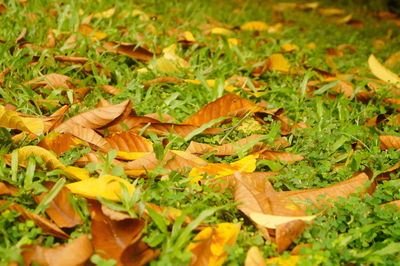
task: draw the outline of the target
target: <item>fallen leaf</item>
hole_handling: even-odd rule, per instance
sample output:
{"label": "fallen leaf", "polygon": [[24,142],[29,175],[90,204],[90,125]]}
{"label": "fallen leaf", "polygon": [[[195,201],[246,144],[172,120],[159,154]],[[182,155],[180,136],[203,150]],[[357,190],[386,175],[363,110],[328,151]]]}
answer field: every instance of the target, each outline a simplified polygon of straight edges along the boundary
{"label": "fallen leaf", "polygon": [[251,21],[244,23],[241,27],[241,29],[245,31],[265,31],[269,29],[269,27],[265,22],[259,21]]}
{"label": "fallen leaf", "polygon": [[87,24],[80,24],[78,28],[78,32],[86,36],[90,37],[92,41],[99,41],[105,39],[107,36],[107,34],[99,30],[96,30],[91,26]]}
{"label": "fallen leaf", "polygon": [[18,189],[15,187],[9,184],[2,182],[0,182],[0,195],[14,195],[18,193]]}
{"label": "fallen leaf", "polygon": [[116,10],[114,6],[113,8],[111,8],[107,10],[93,14],[93,17],[96,18],[110,18],[115,14],[115,10]]}
{"label": "fallen leaf", "polygon": [[72,81],[74,81],[69,77],[65,75],[54,73],[50,73],[52,74],[49,74],[37,77],[29,81],[24,83],[24,86],[31,87],[29,88],[35,89],[41,87],[43,87],[51,89],[73,89],[75,88],[71,82]]}
{"label": "fallen leaf", "polygon": [[279,54],[273,54],[266,59],[269,60],[269,65],[268,69],[274,71],[278,71],[284,73],[288,73],[290,68],[290,64],[288,60],[281,54],[277,53]]}
{"label": "fallen leaf", "polygon": [[395,149],[396,150],[400,148],[400,137],[398,136],[383,135],[379,136],[380,140],[380,149],[383,150],[387,150],[391,148]]}
{"label": "fallen leaf", "polygon": [[230,36],[234,35],[234,32],[228,29],[220,27],[213,27],[212,29],[211,27],[210,33],[213,34],[217,35]]}
{"label": "fallen leaf", "polygon": [[20,213],[21,215],[20,219],[25,220],[31,220],[40,228],[41,228],[44,233],[54,236],[58,238],[66,239],[70,238],[68,237],[70,236],[63,231],[57,226],[47,219],[41,216],[31,212],[22,206],[12,202],[4,200],[0,200],[0,206],[11,203],[9,204],[12,204],[6,208],[10,209]]}
{"label": "fallen leaf", "polygon": [[4,127],[8,128],[15,129],[31,133],[35,135],[39,135],[43,133],[44,131],[44,122],[42,119],[33,117],[23,117],[16,112],[14,111],[6,110],[4,106],[0,104],[0,127]]}
{"label": "fallen leaf", "polygon": [[[214,155],[219,156],[227,156],[237,154],[236,147],[241,147],[246,144],[253,141],[263,137],[263,135],[253,135],[248,137],[247,137],[238,141],[234,143],[230,143],[219,146],[215,146],[215,147],[208,144],[199,143],[191,140],[190,144],[186,150],[186,152],[202,155],[211,152],[215,151]],[[262,142],[255,142],[253,145],[253,150],[262,148],[263,144]]]}
{"label": "fallen leaf", "polygon": [[81,195],[87,198],[95,199],[99,196],[109,200],[116,201],[120,201],[120,197],[122,197],[122,186],[125,186],[129,194],[131,195],[135,192],[135,187],[130,183],[126,180],[119,177],[108,175],[104,175],[97,178],[88,178],[81,181],[76,182],[65,185],[72,193]]}
{"label": "fallen leaf", "polygon": [[174,77],[161,77],[149,81],[143,85],[145,88],[149,88],[152,84],[156,84],[171,83],[176,84],[181,82],[181,79]]}
{"label": "fallen leaf", "polygon": [[220,98],[206,105],[193,115],[184,121],[183,124],[187,124],[191,125],[200,126],[214,119],[221,117],[242,117],[248,113],[252,113],[262,109],[261,107],[239,96],[232,94],[226,94]]}
{"label": "fallen leaf", "polygon": [[75,126],[84,127],[92,129],[96,129],[110,126],[118,123],[124,119],[131,111],[131,100],[127,100],[122,103],[106,107],[94,109],[77,115],[65,121],[60,125],[53,130],[60,132],[71,132]]}
{"label": "fallen leaf", "polygon": [[[92,243],[96,253],[104,259],[115,259],[119,265],[132,265],[130,264],[122,264],[122,260],[131,262],[132,258],[130,255],[135,256],[137,260],[141,261],[141,258],[149,258],[148,252],[152,250],[147,251],[142,247],[138,248],[137,243],[140,242],[142,231],[145,225],[144,220],[130,218],[119,221],[115,221],[104,215],[98,202],[91,202],[91,206],[90,209],[92,221],[91,225],[92,239]],[[133,245],[137,248],[133,250],[128,247]],[[124,255],[124,252],[129,250],[128,254]],[[132,264],[135,265],[143,265],[141,264]],[[136,253],[142,251],[138,254]],[[149,261],[144,261],[145,263]]]}
{"label": "fallen leaf", "polygon": [[230,223],[221,223],[216,225],[216,227],[208,227],[199,232],[193,239],[187,248],[193,255],[190,265],[202,266],[209,265],[213,265],[218,266],[222,265],[226,258],[228,254],[227,249],[226,251],[225,246],[233,246],[236,242],[236,240],[240,230],[240,226],[236,224]]}
{"label": "fallen leaf", "polygon": [[293,256],[295,255],[288,257],[280,256],[282,257],[275,257],[267,259],[265,263],[268,265],[288,266],[294,266],[298,265],[300,257],[301,256]]}
{"label": "fallen leaf", "polygon": [[190,67],[190,65],[187,61],[175,54],[176,46],[176,44],[173,44],[163,49],[163,56],[158,58],[156,61],[156,66],[159,71],[163,72],[176,73],[180,73],[182,69],[186,69]]}
{"label": "fallen leaf", "polygon": [[125,131],[126,132],[117,133],[113,133],[109,136],[104,139],[109,143],[112,148],[118,150],[118,151],[129,152],[152,152],[153,150],[152,142],[145,138],[141,136],[135,134],[131,132]]}
{"label": "fallen leaf", "polygon": [[280,46],[280,50],[284,53],[291,52],[300,48],[296,45],[291,43],[287,43],[285,44],[284,44]]}
{"label": "fallen leaf", "polygon": [[25,265],[30,265],[33,263],[40,265],[48,266],[83,265],[89,259],[93,252],[93,248],[88,236],[89,235],[82,235],[71,242],[53,247],[43,247],[38,245],[28,246],[24,249],[23,256],[25,258],[29,257],[29,259],[25,259]]}
{"label": "fallen leaf", "polygon": [[244,266],[266,266],[265,260],[259,249],[258,250],[257,246],[252,246],[247,252],[246,258],[244,264]]}
{"label": "fallen leaf", "polygon": [[256,156],[252,155],[248,155],[240,160],[234,162],[230,164],[218,163],[209,163],[203,166],[193,168],[190,172],[188,176],[192,178],[191,182],[194,183],[200,181],[205,174],[210,175],[215,175],[216,178],[232,175],[236,172],[243,172],[245,173],[254,172],[256,168]]}
{"label": "fallen leaf", "polygon": [[154,54],[148,50],[144,48],[134,44],[128,43],[119,42],[111,41],[112,42],[108,42],[104,43],[103,48],[107,51],[109,52],[127,56],[131,57],[133,59],[141,61],[146,62],[150,61],[153,58]]}
{"label": "fallen leaf", "polygon": [[79,145],[87,145],[87,143],[79,139],[68,133],[64,133],[52,132],[51,133],[45,136],[37,145],[48,150],[50,150],[54,152],[58,155],[60,155],[65,152]]}
{"label": "fallen leaf", "polygon": [[[53,220],[58,227],[65,228],[70,228],[83,223],[80,217],[69,202],[68,195],[71,194],[67,188],[63,187],[60,191],[49,204],[48,208],[45,209],[46,214]],[[44,200],[48,193],[43,193],[34,197],[37,204]],[[44,183],[44,186],[50,191],[53,187],[55,183],[50,181]]]}
{"label": "fallen leaf", "polygon": [[304,157],[300,155],[294,154],[288,152],[280,151],[275,151],[267,150],[260,153],[256,153],[258,154],[260,159],[265,159],[275,161],[284,161],[290,164],[296,162],[296,161],[300,161],[304,159]]}
{"label": "fallen leaf", "polygon": [[[377,77],[383,81],[396,84],[400,82],[400,77],[396,74],[384,67],[376,58],[373,54],[371,54],[368,60],[369,67],[372,73]],[[400,87],[399,83],[397,86]]]}

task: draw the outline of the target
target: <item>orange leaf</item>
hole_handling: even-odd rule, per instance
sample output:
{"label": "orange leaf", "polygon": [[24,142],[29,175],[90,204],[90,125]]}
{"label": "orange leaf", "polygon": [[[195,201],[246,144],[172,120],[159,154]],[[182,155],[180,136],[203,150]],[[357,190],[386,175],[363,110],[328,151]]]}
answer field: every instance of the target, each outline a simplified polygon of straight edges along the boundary
{"label": "orange leaf", "polygon": [[44,148],[48,150],[54,151],[57,155],[60,155],[76,146],[81,145],[87,145],[86,143],[82,141],[68,133],[62,133],[52,132],[49,134],[40,141],[37,145]]}
{"label": "orange leaf", "polygon": [[51,73],[51,74],[44,75],[33,79],[32,80],[25,83],[24,82],[24,86],[31,87],[29,88],[35,89],[39,87],[44,87],[54,89],[64,88],[65,89],[73,89],[75,88],[71,82],[71,78],[65,75],[55,73]]}
{"label": "orange leaf", "polygon": [[259,249],[258,250],[257,246],[252,246],[248,251],[246,257],[244,265],[247,266],[264,266],[266,265],[265,260]]}
{"label": "orange leaf", "polygon": [[275,161],[285,161],[290,164],[304,159],[304,157],[300,155],[293,154],[288,152],[280,151],[272,151],[268,150],[258,154],[260,159],[265,159]]}
{"label": "orange leaf", "polygon": [[103,214],[101,209],[101,205],[97,202],[92,201],[90,209],[91,210],[92,224],[91,222],[92,242],[96,253],[104,259],[115,259],[120,265],[122,260],[131,260],[133,255],[135,254],[136,259],[149,258],[148,253],[143,251],[148,250],[147,245],[145,250],[143,247],[144,243],[140,245],[142,252],[136,255],[137,250],[131,254],[124,255],[124,251],[133,251],[129,248],[131,245],[138,247],[142,233],[145,224],[143,220],[130,218],[119,221],[112,220]]}
{"label": "orange leaf", "polygon": [[36,245],[30,246],[26,246],[23,254],[25,265],[30,265],[33,263],[40,265],[50,266],[49,265],[55,266],[72,265],[82,265],[89,259],[93,252],[93,248],[88,236],[89,235],[83,235],[69,243],[49,248],[50,247],[43,247]]}
{"label": "orange leaf", "polygon": [[153,151],[152,142],[145,138],[141,136],[134,134],[135,133],[125,131],[125,132],[111,134],[110,136],[105,138],[105,140],[109,143],[112,148],[118,150],[118,151],[129,152],[151,152]]}
{"label": "orange leaf", "polygon": [[13,195],[17,194],[18,190],[17,188],[11,185],[6,183],[0,182],[0,195]]}
{"label": "orange leaf", "polygon": [[395,149],[396,150],[400,148],[400,137],[397,136],[383,135],[379,137],[380,139],[380,149],[383,150],[387,150],[391,148]]}
{"label": "orange leaf", "polygon": [[252,113],[262,109],[259,106],[239,96],[231,94],[227,94],[216,100],[208,104],[202,108],[196,113],[192,116],[183,122],[183,124],[188,124],[197,126],[201,126],[206,123],[214,119],[221,117],[229,117],[227,116],[236,117],[240,117],[250,112]]}
{"label": "orange leaf", "polygon": [[[73,227],[79,224],[82,224],[82,221],[80,217],[69,202],[68,195],[72,193],[65,187],[63,187],[54,199],[50,202],[49,207],[45,210],[49,217],[54,221],[56,225],[62,228],[66,227],[67,228]],[[46,197],[47,193],[43,193],[34,197],[35,200],[38,204]],[[50,190],[54,186],[55,182],[47,182],[43,185]]]}

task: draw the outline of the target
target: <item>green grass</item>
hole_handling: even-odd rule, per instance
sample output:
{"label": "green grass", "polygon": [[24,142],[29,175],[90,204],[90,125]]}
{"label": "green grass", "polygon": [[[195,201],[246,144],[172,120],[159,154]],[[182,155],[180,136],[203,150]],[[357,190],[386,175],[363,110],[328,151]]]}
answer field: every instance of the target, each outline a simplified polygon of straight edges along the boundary
{"label": "green grass", "polygon": [[[69,110],[68,117],[92,109],[99,99],[104,98],[115,104],[130,98],[138,115],[158,112],[170,114],[180,122],[208,103],[220,97],[224,91],[206,86],[186,83],[174,84],[156,84],[144,89],[143,84],[157,77],[172,76],[188,79],[216,79],[222,83],[233,75],[250,76],[252,69],[247,62],[261,62],[271,54],[279,52],[282,44],[293,43],[301,47],[298,51],[284,56],[298,69],[303,69],[303,64],[327,71],[331,71],[325,60],[326,50],[344,43],[354,45],[357,51],[333,58],[339,72],[348,73],[356,67],[363,80],[353,80],[357,91],[366,87],[365,77],[374,77],[368,72],[367,57],[373,53],[382,61],[400,49],[399,28],[384,20],[378,20],[365,11],[353,13],[353,18],[364,22],[363,28],[333,23],[313,11],[288,10],[281,13],[285,22],[278,33],[253,33],[237,31],[234,36],[241,40],[240,46],[230,49],[226,39],[215,36],[204,35],[198,26],[208,23],[205,15],[233,26],[239,26],[248,21],[259,20],[271,23],[273,12],[267,1],[163,1],[114,1],[32,0],[22,7],[17,0],[5,1],[8,11],[0,15],[0,60],[0,70],[12,68],[0,89],[0,100],[15,105],[18,111],[34,115],[51,115],[58,107],[41,108],[34,101],[40,99],[61,100],[62,90],[56,90],[40,93],[22,84],[42,74],[59,73],[81,80],[81,86],[90,86],[92,90],[81,103],[75,104]],[[325,187],[346,180],[354,173],[368,167],[376,175],[397,163],[400,157],[400,150],[380,151],[379,146],[379,134],[399,135],[399,126],[380,125],[377,129],[362,126],[368,119],[379,114],[397,114],[395,107],[381,104],[386,92],[383,88],[376,103],[364,104],[340,95],[332,101],[325,93],[311,97],[301,94],[301,88],[306,75],[312,80],[319,76],[313,70],[305,74],[289,75],[267,72],[255,80],[267,82],[266,93],[262,98],[255,98],[245,93],[241,95],[253,101],[266,100],[269,108],[283,108],[287,116],[297,122],[306,122],[311,128],[293,131],[288,137],[291,146],[286,151],[304,156],[305,160],[289,165],[283,163],[259,162],[257,171],[273,171],[281,169],[278,175],[273,177],[273,186],[279,191]],[[384,181],[378,188],[373,197],[341,199],[315,221],[294,244],[313,243],[313,248],[303,250],[311,259],[300,262],[305,265],[336,265],[340,264],[395,265],[399,263],[400,247],[400,213],[392,208],[384,208],[379,205],[400,198],[400,188],[396,174],[391,181]],[[278,255],[273,244],[267,242],[246,217],[237,210],[231,191],[215,192],[211,188],[189,183],[190,179],[176,171],[160,179],[153,177],[136,180],[142,192],[134,202],[150,202],[158,205],[179,208],[192,217],[203,215],[203,221],[213,224],[224,222],[243,223],[236,245],[230,249],[225,265],[242,265],[249,247],[258,246],[265,256]],[[177,54],[187,59],[192,67],[177,74],[165,74],[153,69],[143,74],[139,70],[147,66],[143,63],[124,56],[96,52],[101,42],[93,42],[87,37],[78,34],[78,46],[73,49],[64,49],[62,40],[53,48],[40,51],[29,48],[21,49],[13,42],[23,29],[27,28],[26,41],[38,46],[45,45],[48,30],[53,29],[68,37],[88,15],[106,10],[116,7],[116,15],[110,18],[93,18],[90,24],[108,35],[107,39],[144,45],[153,50],[164,48],[176,42],[177,35],[168,35],[169,30],[176,28],[192,32],[198,42],[207,45],[202,47],[193,46],[187,49],[178,46]],[[0,214],[0,265],[19,259],[21,246],[42,239],[42,245],[52,246],[60,241],[44,234],[30,222],[17,222],[18,212],[6,210]],[[177,231],[165,230],[153,221],[145,227],[145,240],[152,248],[161,248],[161,256],[150,265],[179,265],[190,261],[190,254],[185,248],[195,233],[185,232],[185,227],[176,222]],[[42,182],[61,180],[62,172],[38,172],[34,161],[29,169],[7,167],[2,160],[0,166],[0,180],[12,182],[21,188],[16,196],[0,198],[12,200],[34,211],[37,207],[32,197],[46,190]],[[110,78],[91,67],[95,75],[86,75],[81,66],[65,66],[53,59],[54,55],[84,56],[102,64],[112,73]],[[0,129],[0,154],[11,153],[14,149],[30,144],[35,145],[37,141],[12,142],[10,130]],[[85,223],[71,234],[77,236],[88,231],[89,219],[86,200],[75,195],[71,200],[85,219]],[[176,136],[149,136],[163,153],[162,139],[169,139],[171,149],[185,149],[189,143]],[[117,17],[121,11],[139,9],[152,15],[154,19],[144,22],[132,17]],[[78,149],[64,154],[61,159],[67,164],[71,164],[87,151]],[[117,96],[111,96],[95,86],[104,84],[113,85],[125,91]],[[214,136],[195,136],[193,140],[215,144],[225,136],[221,134]],[[236,156],[222,158],[206,155],[208,162],[230,162],[236,160]],[[235,131],[227,138],[232,142],[247,136],[245,132]],[[269,126],[264,126],[264,134],[272,131],[270,139],[278,137],[272,130],[280,125],[274,122]],[[338,155],[350,152],[355,142],[363,143],[350,158]],[[91,261],[101,265],[108,265],[95,255]],[[376,39],[385,41],[382,47],[373,47]],[[321,1],[323,7],[333,7],[329,1]],[[337,169],[333,166],[347,161],[347,165]],[[310,42],[315,42],[315,49],[306,48]],[[57,12],[57,16],[48,15],[49,10]],[[155,28],[155,33],[148,29],[149,24]],[[400,64],[392,70],[399,73]],[[213,214],[204,213],[215,207]],[[137,40],[137,34],[143,34],[142,39]],[[127,209],[123,204],[115,207]],[[126,34],[117,28],[124,27]],[[33,58],[37,64],[30,64]]]}

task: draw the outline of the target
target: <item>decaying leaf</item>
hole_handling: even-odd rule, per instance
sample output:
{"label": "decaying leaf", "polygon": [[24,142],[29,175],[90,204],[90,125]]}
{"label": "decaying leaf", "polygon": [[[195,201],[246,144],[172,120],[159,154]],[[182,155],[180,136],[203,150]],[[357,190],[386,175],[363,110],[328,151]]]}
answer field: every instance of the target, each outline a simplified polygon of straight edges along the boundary
{"label": "decaying leaf", "polygon": [[214,265],[218,266],[222,265],[228,254],[224,246],[232,246],[235,244],[240,228],[239,224],[227,223],[221,223],[216,225],[216,227],[208,227],[204,229],[198,234],[194,238],[187,248],[193,255],[190,265],[203,266],[210,265]]}
{"label": "decaying leaf", "polygon": [[381,150],[386,150],[392,148],[396,150],[400,148],[400,137],[398,136],[383,135],[379,137],[380,139],[380,146]]}

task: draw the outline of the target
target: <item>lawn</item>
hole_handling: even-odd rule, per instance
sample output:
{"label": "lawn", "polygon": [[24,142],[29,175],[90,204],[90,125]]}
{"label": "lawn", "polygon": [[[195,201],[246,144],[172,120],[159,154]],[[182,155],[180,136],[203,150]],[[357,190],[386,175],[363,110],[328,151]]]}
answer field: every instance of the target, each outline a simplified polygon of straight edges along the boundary
{"label": "lawn", "polygon": [[141,1],[7,0],[0,4],[0,265],[282,265],[398,265],[400,261],[400,185],[398,177],[400,150],[400,74],[400,16],[386,10],[381,0],[362,4],[345,1],[293,2],[244,0],[200,1]]}

